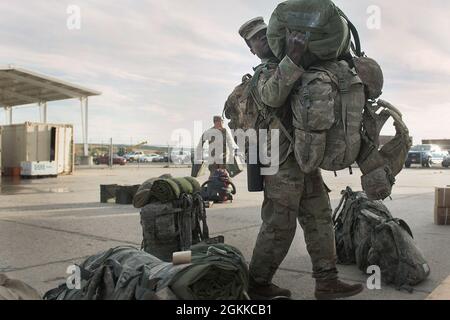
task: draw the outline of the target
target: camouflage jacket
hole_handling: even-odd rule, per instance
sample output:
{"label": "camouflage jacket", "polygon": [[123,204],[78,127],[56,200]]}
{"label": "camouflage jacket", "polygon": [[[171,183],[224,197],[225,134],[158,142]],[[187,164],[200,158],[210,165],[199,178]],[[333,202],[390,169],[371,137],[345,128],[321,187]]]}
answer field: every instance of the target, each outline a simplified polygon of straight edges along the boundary
{"label": "camouflage jacket", "polygon": [[[280,134],[279,149],[279,164],[283,164],[286,160],[293,150],[293,143],[292,138],[293,134],[292,117],[292,111],[288,99],[292,91],[304,72],[303,68],[298,66],[287,56],[280,62],[276,59],[263,60],[261,64],[255,68],[255,74],[253,78],[252,92],[252,96],[258,106],[260,117],[258,121],[258,129],[269,129],[267,146],[270,156],[271,145],[270,130],[279,130]],[[286,128],[287,132],[284,132]]]}

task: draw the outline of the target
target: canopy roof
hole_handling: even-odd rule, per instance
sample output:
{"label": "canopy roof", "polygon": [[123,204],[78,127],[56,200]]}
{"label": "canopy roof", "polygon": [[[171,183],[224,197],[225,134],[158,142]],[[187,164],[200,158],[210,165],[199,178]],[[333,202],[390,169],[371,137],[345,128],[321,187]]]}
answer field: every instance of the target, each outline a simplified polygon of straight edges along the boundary
{"label": "canopy roof", "polygon": [[0,68],[0,108],[13,107],[23,105],[41,103],[77,98],[84,98],[86,97],[100,95],[100,92],[86,88],[27,70],[19,68]]}

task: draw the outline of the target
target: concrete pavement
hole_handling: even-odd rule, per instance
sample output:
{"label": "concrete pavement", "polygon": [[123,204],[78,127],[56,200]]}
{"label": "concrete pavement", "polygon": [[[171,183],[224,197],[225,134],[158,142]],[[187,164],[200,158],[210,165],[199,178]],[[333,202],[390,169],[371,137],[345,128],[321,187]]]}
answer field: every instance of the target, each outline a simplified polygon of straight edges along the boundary
{"label": "concrete pavement", "polygon": [[[65,272],[68,266],[102,250],[121,245],[141,246],[142,237],[138,211],[130,206],[120,206],[113,204],[100,204],[99,184],[140,184],[148,178],[170,173],[175,176],[185,176],[190,174],[190,168],[164,168],[152,166],[139,167],[95,168],[87,170],[77,170],[73,176],[65,176],[54,179],[15,181],[3,178],[0,190],[0,272],[27,282],[43,293],[63,282],[66,276]],[[355,299],[424,299],[450,275],[450,227],[441,227],[433,225],[434,186],[450,185],[450,170],[435,169],[406,169],[399,177],[391,200],[386,201],[394,216],[406,220],[414,232],[416,241],[427,257],[432,270],[430,279],[418,286],[412,294],[398,291],[391,287],[383,286],[382,290],[367,290]],[[239,248],[249,261],[260,225],[260,208],[263,194],[251,194],[246,191],[246,173],[234,179],[239,191],[233,204],[215,205],[207,211],[210,230],[214,235],[221,234],[225,236],[226,242]],[[295,299],[313,299],[314,282],[311,276],[311,265],[305,247],[302,231],[299,227],[294,243],[275,280],[277,284],[292,289]],[[344,170],[336,179],[333,173],[324,173],[325,182],[333,191],[330,196],[334,207],[338,204],[341,190],[349,185],[356,190],[360,189],[359,172],[356,168],[352,176]],[[354,266],[339,266],[341,277],[352,282],[366,283],[368,277]]]}

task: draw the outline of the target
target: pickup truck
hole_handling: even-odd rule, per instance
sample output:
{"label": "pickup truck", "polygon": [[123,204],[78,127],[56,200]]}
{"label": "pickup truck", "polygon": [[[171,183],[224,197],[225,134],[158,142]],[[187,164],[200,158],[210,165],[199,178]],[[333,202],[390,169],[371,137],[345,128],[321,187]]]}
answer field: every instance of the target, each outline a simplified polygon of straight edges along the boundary
{"label": "pickup truck", "polygon": [[408,155],[405,165],[406,168],[410,168],[412,164],[416,164],[429,168],[433,165],[438,164],[443,164],[445,157],[448,156],[448,152],[442,151],[439,146],[435,145],[419,145],[412,147]]}

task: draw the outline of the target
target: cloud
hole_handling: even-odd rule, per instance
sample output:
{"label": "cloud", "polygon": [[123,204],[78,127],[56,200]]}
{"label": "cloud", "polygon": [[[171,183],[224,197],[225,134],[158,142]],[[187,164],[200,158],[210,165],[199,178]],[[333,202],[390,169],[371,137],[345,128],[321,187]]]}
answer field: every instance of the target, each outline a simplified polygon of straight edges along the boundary
{"label": "cloud", "polygon": [[[91,99],[90,124],[91,141],[113,137],[116,141],[147,139],[164,145],[173,131],[181,126],[189,129],[196,120],[210,124],[212,115],[221,113],[225,99],[244,74],[252,71],[251,67],[259,63],[236,32],[242,23],[251,18],[262,15],[268,20],[277,2],[266,0],[238,0],[220,1],[194,0],[126,0],[114,2],[103,0],[29,0],[0,3],[0,64],[12,63],[102,91],[102,96]],[[378,60],[383,67],[386,79],[385,98],[402,108],[413,135],[418,138],[447,136],[443,119],[450,99],[450,92],[447,88],[450,78],[450,42],[444,33],[450,29],[448,15],[450,4],[447,0],[431,0],[427,2],[416,0],[345,0],[335,0],[359,29],[364,48],[368,55]],[[50,119],[74,123],[76,127],[76,140],[81,141],[79,108],[77,102],[63,102],[51,106]],[[81,30],[69,31],[66,26],[68,4],[78,5],[81,10]],[[378,5],[381,10],[381,30],[370,30],[366,27],[368,5]],[[15,119],[37,118],[35,110],[29,108],[16,111]]]}

